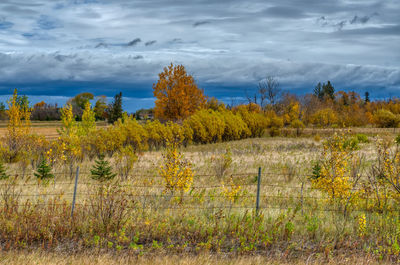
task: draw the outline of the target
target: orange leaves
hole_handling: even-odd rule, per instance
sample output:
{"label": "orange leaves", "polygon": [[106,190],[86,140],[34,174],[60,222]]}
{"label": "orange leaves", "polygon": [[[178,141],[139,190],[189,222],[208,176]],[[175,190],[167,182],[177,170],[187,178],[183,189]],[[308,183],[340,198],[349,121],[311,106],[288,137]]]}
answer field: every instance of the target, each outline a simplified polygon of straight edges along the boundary
{"label": "orange leaves", "polygon": [[168,67],[164,68],[163,72],[159,74],[159,79],[157,83],[153,85],[154,95],[157,99],[155,102],[155,116],[161,120],[167,120],[180,121],[186,118],[204,106],[206,102],[206,98],[204,95],[202,90],[198,88],[192,76],[187,74],[183,65],[179,65],[175,66],[171,63]]}

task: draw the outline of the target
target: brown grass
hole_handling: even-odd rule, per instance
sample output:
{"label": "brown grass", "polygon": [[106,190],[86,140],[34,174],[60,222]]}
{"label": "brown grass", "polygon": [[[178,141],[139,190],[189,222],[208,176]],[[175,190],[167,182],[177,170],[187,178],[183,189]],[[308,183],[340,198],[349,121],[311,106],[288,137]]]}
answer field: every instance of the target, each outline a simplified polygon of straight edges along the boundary
{"label": "brown grass", "polygon": [[392,264],[384,261],[379,262],[369,257],[361,256],[357,255],[337,257],[333,259],[327,259],[324,257],[317,257],[314,255],[295,260],[287,260],[283,258],[275,257],[271,257],[267,255],[241,256],[231,256],[215,254],[190,255],[186,254],[182,255],[160,255],[150,254],[142,256],[132,255],[120,253],[92,253],[70,254],[64,254],[51,252],[37,251],[32,252],[22,251],[11,251],[7,252],[0,252],[0,264],[14,265],[21,264],[57,264],[62,265],[83,264],[130,264],[153,265],[157,264],[174,265],[195,265],[199,264],[210,265],[223,265],[234,264],[241,265],[276,264],[360,264]]}

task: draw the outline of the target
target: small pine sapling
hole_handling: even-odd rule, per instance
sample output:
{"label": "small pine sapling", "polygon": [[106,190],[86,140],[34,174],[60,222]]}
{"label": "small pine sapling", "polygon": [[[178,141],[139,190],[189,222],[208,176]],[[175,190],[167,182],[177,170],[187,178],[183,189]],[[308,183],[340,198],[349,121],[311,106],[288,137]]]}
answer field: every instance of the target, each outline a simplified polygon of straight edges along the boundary
{"label": "small pine sapling", "polygon": [[52,172],[51,172],[52,170],[51,166],[46,163],[48,162],[44,159],[42,159],[42,160],[38,167],[36,172],[33,174],[40,180],[46,180],[54,178],[54,176]]}
{"label": "small pine sapling", "polygon": [[116,175],[117,174],[113,173],[112,167],[109,163],[109,162],[104,159],[104,155],[101,155],[98,160],[95,160],[95,164],[91,170],[91,178],[101,182],[113,179]]}

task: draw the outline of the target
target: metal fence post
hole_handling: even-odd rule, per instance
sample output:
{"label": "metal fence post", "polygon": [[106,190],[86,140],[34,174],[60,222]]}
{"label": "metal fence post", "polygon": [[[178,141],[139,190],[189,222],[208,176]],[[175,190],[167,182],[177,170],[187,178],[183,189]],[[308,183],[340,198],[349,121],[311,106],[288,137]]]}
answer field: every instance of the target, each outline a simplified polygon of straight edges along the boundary
{"label": "metal fence post", "polygon": [[73,216],[75,205],[76,199],[77,187],[78,183],[79,169],[79,165],[76,170],[76,175],[75,180],[74,191],[72,204],[71,215],[71,219]]}
{"label": "metal fence post", "polygon": [[261,176],[261,167],[259,167],[258,172],[257,187],[256,204],[256,212],[258,215],[259,209],[260,194],[260,190]]}

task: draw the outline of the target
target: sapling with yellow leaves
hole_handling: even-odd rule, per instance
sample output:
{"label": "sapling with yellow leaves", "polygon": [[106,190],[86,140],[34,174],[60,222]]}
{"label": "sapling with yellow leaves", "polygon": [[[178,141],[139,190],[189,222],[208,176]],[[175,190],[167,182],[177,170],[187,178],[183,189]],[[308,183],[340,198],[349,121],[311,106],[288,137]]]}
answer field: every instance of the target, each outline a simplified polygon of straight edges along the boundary
{"label": "sapling with yellow leaves", "polygon": [[318,167],[314,167],[313,177],[311,179],[313,187],[325,192],[328,196],[331,203],[338,202],[340,207],[346,212],[347,206],[355,200],[357,194],[356,187],[361,176],[360,172],[361,164],[363,157],[356,154],[355,150],[353,145],[349,144],[348,138],[343,134],[335,134],[323,143],[323,150],[321,154],[321,159],[318,163]]}
{"label": "sapling with yellow leaves", "polygon": [[178,190],[182,194],[189,190],[193,182],[194,173],[191,167],[191,163],[185,159],[183,155],[178,149],[178,143],[173,143],[169,142],[165,151],[163,155],[164,162],[159,169],[159,175],[164,179],[166,191],[173,193]]}

